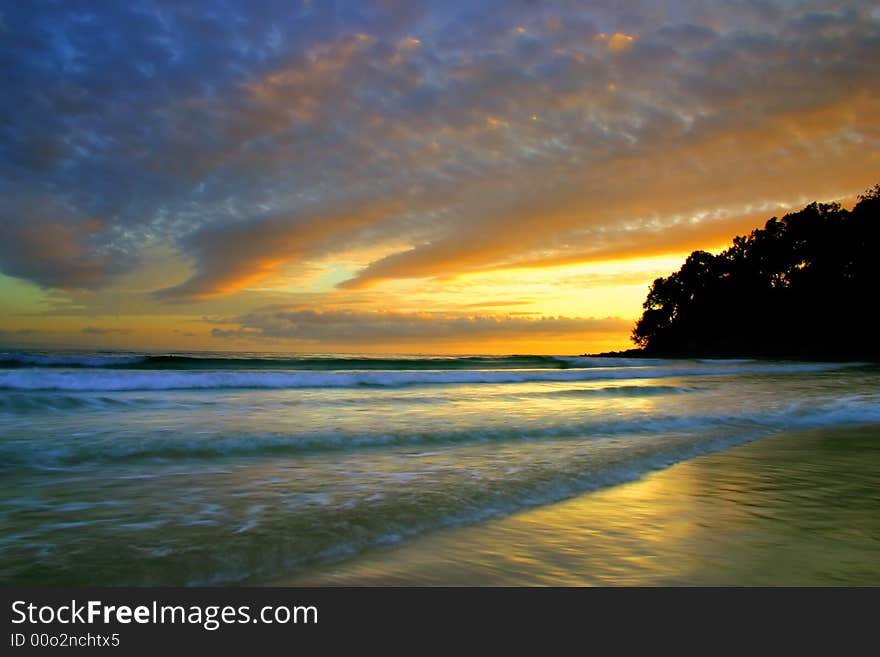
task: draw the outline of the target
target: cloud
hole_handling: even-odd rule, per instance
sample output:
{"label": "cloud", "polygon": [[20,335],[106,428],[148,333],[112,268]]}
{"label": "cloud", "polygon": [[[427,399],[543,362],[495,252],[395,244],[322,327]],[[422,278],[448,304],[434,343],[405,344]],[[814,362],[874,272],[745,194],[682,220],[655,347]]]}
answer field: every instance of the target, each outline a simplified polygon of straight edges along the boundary
{"label": "cloud", "polygon": [[15,335],[26,336],[38,334],[42,332],[38,329],[28,328],[21,329],[13,330],[0,329],[0,335]]}
{"label": "cloud", "polygon": [[856,91],[841,95],[837,102],[781,112],[760,122],[730,118],[730,124],[686,131],[681,123],[671,125],[665,136],[644,136],[658,141],[642,153],[629,150],[606,159],[601,167],[555,179],[546,194],[524,191],[518,199],[500,208],[465,216],[437,238],[373,262],[342,287],[359,289],[386,279],[413,277],[438,277],[491,269],[593,261],[679,252],[719,244],[760,224],[772,213],[780,213],[814,198],[839,198],[853,195],[852,180],[871,181],[864,169],[875,170],[880,161],[876,151],[863,152],[865,139],[880,135],[870,124],[880,116],[878,100]]}
{"label": "cloud", "polygon": [[96,289],[137,268],[149,244],[173,248],[191,267],[191,276],[155,293],[165,302],[222,297],[278,278],[288,265],[325,261],[342,250],[380,253],[345,285],[353,292],[390,279],[444,277],[492,269],[624,257],[695,248],[729,230],[740,231],[765,209],[857,192],[872,184],[880,161],[880,24],[861,2],[663,2],[519,3],[515,5],[394,2],[250,2],[231,0],[198,7],[169,2],[113,4],[86,11],[68,4],[20,3],[4,14],[4,38],[0,53],[0,193],[4,200],[0,270],[47,287]]}
{"label": "cloud", "polygon": [[513,315],[470,315],[443,313],[401,313],[390,311],[364,311],[267,308],[235,319],[240,328],[232,329],[212,329],[211,336],[218,338],[267,338],[319,343],[359,345],[386,344],[425,344],[437,342],[462,341],[537,339],[559,337],[584,337],[589,334],[616,333],[627,332],[631,326],[630,320],[615,318],[540,317],[535,318]]}
{"label": "cloud", "polygon": [[54,203],[43,201],[16,204],[14,199],[8,199],[6,208],[0,211],[4,232],[0,245],[0,268],[7,274],[30,280],[44,286],[68,289],[94,289],[104,284],[115,275],[129,269],[135,262],[131,259],[126,259],[120,249],[106,246],[103,242],[108,228],[106,222],[100,219],[65,216],[67,212],[61,207],[53,207]]}
{"label": "cloud", "polygon": [[131,329],[125,328],[102,328],[91,326],[82,328],[81,333],[88,335],[127,335],[131,333]]}
{"label": "cloud", "polygon": [[392,203],[381,205],[356,207],[315,212],[304,212],[293,216],[269,217],[220,226],[207,225],[182,239],[182,249],[195,258],[196,270],[190,279],[176,286],[159,290],[155,295],[160,298],[186,300],[225,295],[266,278],[288,263],[303,257],[307,252],[312,255],[341,248],[349,242],[357,232],[387,217],[394,212]]}
{"label": "cloud", "polygon": [[605,33],[601,33],[596,36],[597,41],[601,42],[607,49],[613,52],[620,52],[631,47],[635,41],[635,37],[630,35],[617,32],[609,36]]}

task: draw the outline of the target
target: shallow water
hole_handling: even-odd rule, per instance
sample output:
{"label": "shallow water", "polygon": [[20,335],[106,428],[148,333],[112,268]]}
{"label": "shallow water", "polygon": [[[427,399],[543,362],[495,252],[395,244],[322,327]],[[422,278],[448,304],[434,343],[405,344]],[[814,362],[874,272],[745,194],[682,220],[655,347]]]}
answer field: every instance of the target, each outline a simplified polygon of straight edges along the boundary
{"label": "shallow water", "polygon": [[880,425],[854,428],[830,428],[777,435],[679,464],[632,482],[476,526],[435,533],[394,548],[377,549],[348,562],[272,583],[297,586],[334,585],[445,585],[546,586],[622,585],[879,586],[880,578]]}
{"label": "shallow water", "polygon": [[528,357],[486,358],[359,358],[189,354],[173,358],[126,354],[9,354],[0,357],[0,580],[7,583],[108,584],[213,584],[245,582],[319,569],[322,564],[454,526],[475,523],[631,479],[674,462],[787,429],[880,422],[880,372],[875,366],[745,361],[679,361]]}

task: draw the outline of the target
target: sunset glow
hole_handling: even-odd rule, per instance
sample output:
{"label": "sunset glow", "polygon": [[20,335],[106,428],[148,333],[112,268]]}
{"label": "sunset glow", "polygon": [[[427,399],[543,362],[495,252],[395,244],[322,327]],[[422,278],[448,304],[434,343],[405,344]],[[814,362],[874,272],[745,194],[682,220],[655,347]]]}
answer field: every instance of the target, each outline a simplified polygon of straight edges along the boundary
{"label": "sunset glow", "polygon": [[517,3],[402,2],[106,3],[87,11],[72,4],[19,3],[0,12],[1,128],[0,345],[10,347],[395,353],[579,353],[629,348],[629,335],[651,281],[676,269],[692,249],[721,250],[735,236],[813,200],[852,203],[880,172],[880,19],[873,3],[847,2],[684,3],[666,2]]}

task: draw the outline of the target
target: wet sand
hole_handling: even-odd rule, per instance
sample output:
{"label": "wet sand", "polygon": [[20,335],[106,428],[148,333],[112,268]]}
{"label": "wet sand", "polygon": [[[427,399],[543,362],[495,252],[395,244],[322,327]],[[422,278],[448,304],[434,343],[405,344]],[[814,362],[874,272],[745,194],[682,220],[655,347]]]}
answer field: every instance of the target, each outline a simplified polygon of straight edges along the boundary
{"label": "wet sand", "polygon": [[374,550],[352,559],[272,583],[285,586],[463,585],[467,586],[712,585],[880,585],[880,425],[781,434],[678,464],[635,481],[479,525],[434,532],[399,545]]}

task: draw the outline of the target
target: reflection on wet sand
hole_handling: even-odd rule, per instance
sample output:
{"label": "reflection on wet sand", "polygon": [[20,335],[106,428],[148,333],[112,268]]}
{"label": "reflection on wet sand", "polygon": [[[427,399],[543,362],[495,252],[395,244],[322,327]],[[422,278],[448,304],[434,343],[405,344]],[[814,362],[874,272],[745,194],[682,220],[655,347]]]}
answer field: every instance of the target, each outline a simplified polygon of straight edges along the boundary
{"label": "reflection on wet sand", "polygon": [[279,583],[290,585],[879,585],[880,580],[880,426],[870,426],[783,434],[679,464],[636,481],[480,525],[428,535],[399,546],[376,550],[353,560]]}

